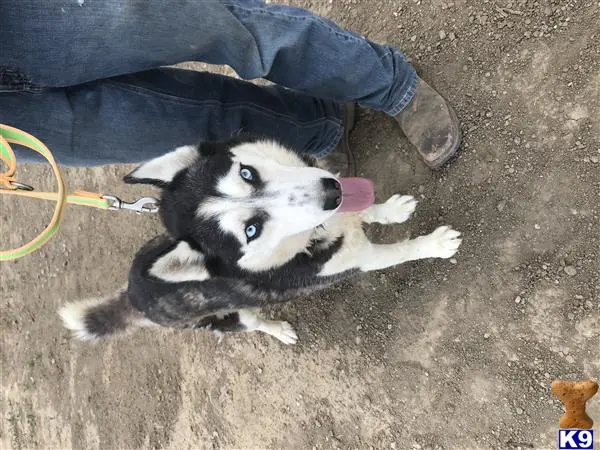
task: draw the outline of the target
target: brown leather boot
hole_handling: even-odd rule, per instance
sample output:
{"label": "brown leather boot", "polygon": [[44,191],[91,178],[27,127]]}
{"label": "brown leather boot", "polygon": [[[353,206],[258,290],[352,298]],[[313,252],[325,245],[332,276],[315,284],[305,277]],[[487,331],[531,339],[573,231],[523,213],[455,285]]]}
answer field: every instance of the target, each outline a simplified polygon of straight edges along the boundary
{"label": "brown leather boot", "polygon": [[409,105],[394,117],[409,140],[414,146],[426,164],[433,169],[439,168],[456,153],[461,141],[461,135],[460,124],[455,113],[446,100],[419,77],[419,82],[413,99]]}
{"label": "brown leather boot", "polygon": [[328,169],[335,174],[339,174],[344,177],[352,176],[356,176],[356,163],[355,156],[349,144],[349,136],[355,124],[355,111],[356,107],[354,103],[349,103],[344,105],[343,132],[342,138],[334,150],[326,156],[325,160]]}

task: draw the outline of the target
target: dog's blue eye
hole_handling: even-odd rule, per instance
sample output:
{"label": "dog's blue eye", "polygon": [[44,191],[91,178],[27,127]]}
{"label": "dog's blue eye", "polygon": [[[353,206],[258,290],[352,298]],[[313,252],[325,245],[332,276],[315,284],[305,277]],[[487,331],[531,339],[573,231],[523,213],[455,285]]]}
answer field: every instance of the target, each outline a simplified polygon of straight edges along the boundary
{"label": "dog's blue eye", "polygon": [[248,227],[247,225],[245,232],[247,237],[250,239],[256,236],[257,232],[258,231],[256,226],[254,225],[249,225]]}
{"label": "dog's blue eye", "polygon": [[242,168],[240,171],[240,176],[244,179],[250,181],[253,179],[253,175],[251,170],[247,168]]}

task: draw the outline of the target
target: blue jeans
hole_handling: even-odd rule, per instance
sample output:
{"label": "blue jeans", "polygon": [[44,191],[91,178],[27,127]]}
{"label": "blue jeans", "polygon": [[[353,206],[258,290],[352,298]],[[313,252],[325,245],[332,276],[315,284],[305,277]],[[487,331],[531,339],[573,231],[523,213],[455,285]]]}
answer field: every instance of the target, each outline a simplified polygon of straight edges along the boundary
{"label": "blue jeans", "polygon": [[[395,115],[411,101],[417,82],[416,73],[398,49],[376,44],[325,19],[302,9],[266,4],[258,0],[71,0],[1,0],[0,5],[0,122],[25,130],[42,140],[64,165],[90,165],[139,162],[165,153],[178,146],[206,140],[223,140],[241,131],[275,138],[299,152],[322,157],[336,146],[342,134],[342,102],[356,102],[363,106]],[[164,67],[186,61],[229,65],[244,79],[266,78],[276,84],[266,87],[219,75]],[[18,155],[31,160],[29,151]]]}

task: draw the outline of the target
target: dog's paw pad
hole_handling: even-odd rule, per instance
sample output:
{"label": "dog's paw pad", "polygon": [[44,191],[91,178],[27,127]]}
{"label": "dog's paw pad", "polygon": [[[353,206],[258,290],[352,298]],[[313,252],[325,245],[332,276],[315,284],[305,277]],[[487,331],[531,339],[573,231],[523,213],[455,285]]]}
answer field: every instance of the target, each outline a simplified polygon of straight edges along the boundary
{"label": "dog's paw pad", "polygon": [[381,218],[387,223],[401,223],[407,220],[415,210],[418,202],[413,196],[407,195],[401,196],[397,194],[391,197],[383,204]]}
{"label": "dog's paw pad", "polygon": [[297,335],[293,328],[288,322],[283,321],[277,323],[277,325],[273,327],[273,331],[272,335],[276,338],[282,342],[287,345],[295,344],[298,339]]}
{"label": "dog's paw pad", "polygon": [[427,237],[427,246],[429,247],[428,252],[432,257],[447,259],[455,255],[462,241],[460,237],[461,233],[453,229],[449,226],[441,226],[429,235]]}

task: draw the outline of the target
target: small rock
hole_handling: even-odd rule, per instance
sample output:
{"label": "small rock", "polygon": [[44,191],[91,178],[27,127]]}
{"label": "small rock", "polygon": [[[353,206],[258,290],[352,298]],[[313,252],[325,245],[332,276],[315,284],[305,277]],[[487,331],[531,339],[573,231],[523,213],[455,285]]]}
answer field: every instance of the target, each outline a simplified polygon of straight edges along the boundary
{"label": "small rock", "polygon": [[355,339],[355,343],[358,345],[360,345],[361,341],[361,339],[358,335]]}
{"label": "small rock", "polygon": [[536,230],[540,230],[541,228],[542,227],[538,224],[535,224],[534,227]]}
{"label": "small rock", "polygon": [[454,41],[456,38],[456,37],[455,33],[451,32],[450,31],[449,36],[448,34],[450,40]]}
{"label": "small rock", "polygon": [[592,156],[590,159],[591,162],[595,164],[598,164],[600,161],[600,159],[598,157]]}
{"label": "small rock", "polygon": [[510,167],[508,170],[509,173],[512,174],[516,171],[515,170],[513,167]]}
{"label": "small rock", "polygon": [[439,34],[439,38],[442,39],[442,40],[446,38],[446,32],[444,30],[440,30]]}
{"label": "small rock", "polygon": [[457,260],[455,258],[451,258],[449,261],[450,263],[455,265],[456,263],[457,265]]}
{"label": "small rock", "polygon": [[572,266],[565,266],[564,269],[563,269],[566,274],[570,276],[574,276],[577,274],[577,270]]}
{"label": "small rock", "polygon": [[497,210],[500,212],[502,212],[505,207],[506,203],[505,201],[500,201],[497,205]]}
{"label": "small rock", "polygon": [[488,339],[490,338],[490,334],[489,333],[485,333],[483,337],[485,338],[483,339]]}
{"label": "small rock", "polygon": [[523,409],[519,408],[516,408],[517,415],[518,414],[520,415],[524,413]]}
{"label": "small rock", "polygon": [[566,358],[566,360],[569,364],[573,364],[575,361],[575,359],[570,355],[569,354]]}
{"label": "small rock", "polygon": [[410,40],[411,42],[415,42],[417,38],[417,37],[418,36],[415,35],[411,36]]}
{"label": "small rock", "polygon": [[520,304],[522,300],[520,296],[517,296],[515,299],[515,303],[518,304]]}

